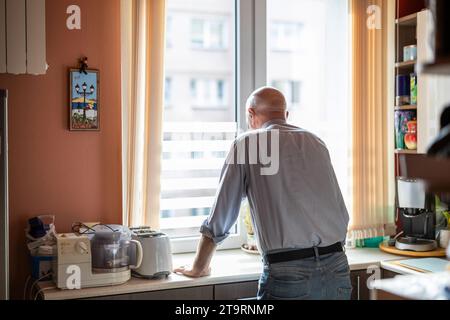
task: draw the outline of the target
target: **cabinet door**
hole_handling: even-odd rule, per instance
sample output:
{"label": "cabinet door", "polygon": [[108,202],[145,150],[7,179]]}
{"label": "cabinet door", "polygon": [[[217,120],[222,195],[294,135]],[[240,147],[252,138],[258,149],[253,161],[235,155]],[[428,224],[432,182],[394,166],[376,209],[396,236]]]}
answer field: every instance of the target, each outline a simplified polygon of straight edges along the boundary
{"label": "cabinet door", "polygon": [[367,281],[370,275],[366,273],[366,269],[361,271],[352,271],[351,274],[351,279],[352,287],[353,287],[351,299],[354,300],[370,300],[370,291],[367,285]]}
{"label": "cabinet door", "polygon": [[[429,145],[435,138],[438,134],[440,129],[440,116],[443,110],[450,100],[450,92],[448,89],[450,86],[450,78],[439,75],[425,74],[421,74],[418,79],[418,100],[417,102],[419,111],[417,114],[417,121],[419,126],[417,139],[418,143],[418,153],[426,153]],[[417,14],[417,59],[419,64],[424,64],[433,62],[434,58],[434,52],[431,39],[434,39],[435,25],[433,15],[430,10],[423,10]]]}
{"label": "cabinet door", "polygon": [[[6,73],[7,69],[6,62],[6,24],[4,23],[0,23],[0,73]],[[0,21],[2,22],[6,21],[6,0],[0,0]]]}
{"label": "cabinet door", "polygon": [[382,279],[390,279],[395,277],[399,275],[399,274],[388,270],[382,269]]}
{"label": "cabinet door", "polygon": [[45,0],[27,0],[26,4],[27,8],[26,22],[27,48],[27,74],[41,75],[46,73],[46,49],[45,6]]}
{"label": "cabinet door", "polygon": [[8,202],[8,173],[7,134],[8,130],[7,121],[7,92],[0,89],[0,300],[5,300],[9,298],[9,245],[8,241],[9,237],[9,223],[8,219],[9,215]]}
{"label": "cabinet door", "polygon": [[111,296],[88,299],[86,300],[213,300],[213,286],[204,286],[202,287],[197,287],[167,290],[139,293]]}
{"label": "cabinet door", "polygon": [[236,283],[230,284],[216,285],[214,294],[215,300],[227,300],[250,299],[256,299],[258,288],[258,281],[251,281],[253,282]]}

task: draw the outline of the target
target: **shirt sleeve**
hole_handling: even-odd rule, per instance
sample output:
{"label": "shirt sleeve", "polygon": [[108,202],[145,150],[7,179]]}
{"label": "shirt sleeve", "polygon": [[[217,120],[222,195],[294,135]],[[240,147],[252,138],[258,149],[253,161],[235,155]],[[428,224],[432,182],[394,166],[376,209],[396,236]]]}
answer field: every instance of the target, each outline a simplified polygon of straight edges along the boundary
{"label": "shirt sleeve", "polygon": [[213,240],[215,244],[220,244],[229,236],[229,232],[236,222],[239,216],[240,208],[243,199],[246,195],[246,189],[245,185],[246,181],[244,164],[238,164],[233,161],[236,149],[236,141],[231,150],[223,167],[215,200],[210,214],[201,227],[200,232],[205,236]]}

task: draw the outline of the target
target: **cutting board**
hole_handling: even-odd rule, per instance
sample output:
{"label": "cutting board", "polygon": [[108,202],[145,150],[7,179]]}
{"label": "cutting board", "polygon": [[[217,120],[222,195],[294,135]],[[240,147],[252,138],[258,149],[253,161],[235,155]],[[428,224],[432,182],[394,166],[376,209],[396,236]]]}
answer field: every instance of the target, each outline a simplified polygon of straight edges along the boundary
{"label": "cutting board", "polygon": [[449,263],[446,259],[434,258],[423,258],[421,259],[414,259],[399,261],[398,265],[420,272],[425,273],[437,273],[446,271]]}
{"label": "cutting board", "polygon": [[381,251],[387,252],[388,253],[402,256],[427,258],[432,257],[446,257],[446,249],[442,248],[439,248],[433,251],[425,252],[420,252],[406,251],[400,250],[395,247],[390,247],[387,243],[383,242],[385,243],[381,243],[379,247]]}

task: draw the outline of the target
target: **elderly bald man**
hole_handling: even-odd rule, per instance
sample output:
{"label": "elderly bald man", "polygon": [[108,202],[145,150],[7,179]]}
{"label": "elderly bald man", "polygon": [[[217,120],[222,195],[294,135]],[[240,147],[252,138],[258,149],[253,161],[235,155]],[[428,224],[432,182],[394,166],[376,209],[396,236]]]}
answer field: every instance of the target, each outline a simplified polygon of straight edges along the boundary
{"label": "elderly bald man", "polygon": [[[288,112],[285,98],[281,92],[273,88],[265,87],[253,92],[247,102],[249,128],[254,129],[238,137],[234,143],[227,161],[223,168],[215,202],[209,217],[201,227],[202,237],[199,244],[193,266],[179,268],[174,271],[190,277],[209,276],[211,271],[210,264],[216,246],[226,239],[230,230],[238,219],[241,202],[246,196],[249,201],[258,247],[263,257],[263,272],[259,282],[258,299],[350,299],[351,292],[350,273],[348,262],[343,247],[347,231],[349,218],[330,158],[329,153],[324,143],[312,133],[287,123]],[[276,136],[279,140],[265,139],[272,155],[277,153],[279,157],[279,167],[275,174],[261,174],[267,163],[261,163],[259,157],[257,163],[247,163],[240,161],[232,161],[243,147],[247,153],[252,152],[251,143],[260,139],[264,135]]]}

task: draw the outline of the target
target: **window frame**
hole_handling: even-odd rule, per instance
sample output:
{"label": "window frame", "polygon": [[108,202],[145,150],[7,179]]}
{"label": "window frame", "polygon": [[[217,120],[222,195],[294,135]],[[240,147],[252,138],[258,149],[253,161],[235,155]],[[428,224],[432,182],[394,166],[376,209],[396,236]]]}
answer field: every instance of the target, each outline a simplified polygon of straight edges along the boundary
{"label": "window frame", "polygon": [[[248,96],[257,88],[265,86],[267,82],[267,38],[268,34],[267,29],[267,0],[234,0],[235,14],[234,13],[235,69],[235,78],[234,82],[227,85],[233,85],[235,90],[234,101],[236,108],[236,117],[238,133],[247,131],[247,125],[246,104]],[[218,250],[237,249],[246,241],[247,233],[241,215],[237,222],[237,234],[231,235],[218,247]],[[200,238],[200,234],[197,236],[171,239],[172,253],[180,253],[195,252]]]}
{"label": "window frame", "polygon": [[[268,39],[270,35],[269,24],[269,17],[267,13],[268,4],[268,0],[234,0],[234,17],[233,32],[227,34],[228,38],[234,34],[234,40],[235,75],[234,80],[224,86],[234,86],[234,97],[233,95],[236,111],[236,117],[238,133],[247,131],[247,116],[246,103],[249,95],[255,90],[268,84],[268,70],[269,64],[268,57],[270,54]],[[220,250],[235,249],[240,248],[242,244],[246,242],[247,232],[241,216],[240,216],[237,223],[237,234],[230,235],[217,249]],[[171,239],[172,249],[173,253],[180,253],[195,252],[201,235],[199,234],[195,236]],[[300,100],[296,106],[302,105],[302,93],[304,86],[303,82],[299,79],[292,81],[299,84],[299,96]],[[192,47],[191,37],[189,41],[192,50],[203,50],[216,51],[220,49]],[[201,216],[196,216],[191,219],[197,219]],[[198,91],[199,83],[197,81],[196,84]],[[283,82],[286,79],[278,79]],[[204,78],[198,78],[197,80],[202,80]],[[204,18],[205,22],[209,18]],[[191,86],[193,78],[189,84]],[[288,83],[289,87],[293,84]]]}

